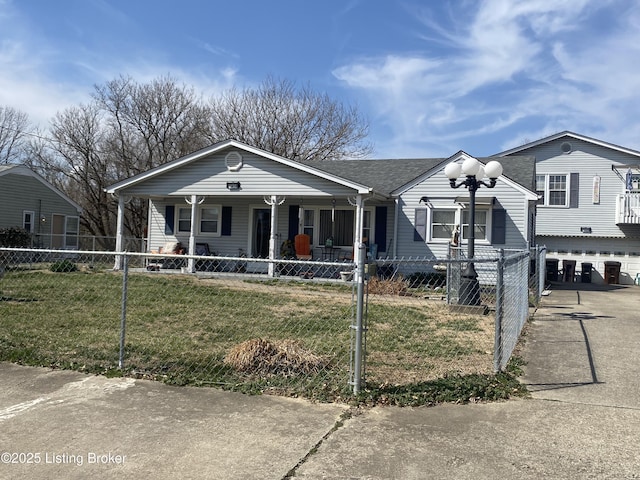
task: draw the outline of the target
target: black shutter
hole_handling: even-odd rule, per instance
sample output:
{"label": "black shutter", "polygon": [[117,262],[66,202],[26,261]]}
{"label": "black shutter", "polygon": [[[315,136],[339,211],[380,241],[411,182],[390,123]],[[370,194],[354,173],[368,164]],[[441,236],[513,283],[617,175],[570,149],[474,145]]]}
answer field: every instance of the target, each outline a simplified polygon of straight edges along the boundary
{"label": "black shutter", "polygon": [[164,233],[167,235],[173,235],[174,231],[175,221],[175,205],[166,205],[165,210],[165,228]]}
{"label": "black shutter", "polygon": [[289,208],[288,236],[289,240],[293,241],[295,237],[298,233],[299,221],[299,205],[290,205]]}
{"label": "black shutter", "polygon": [[427,236],[427,209],[426,208],[422,209],[415,209],[414,234],[414,241],[421,241],[426,242]]}
{"label": "black shutter", "polygon": [[579,173],[570,173],[570,189],[569,208],[578,208],[579,190]]}
{"label": "black shutter", "polygon": [[231,236],[232,214],[232,206],[223,206],[221,212],[221,235],[226,236]]}
{"label": "black shutter", "polygon": [[387,229],[387,206],[377,206],[375,210],[375,231],[374,236],[375,242],[378,246],[378,252],[386,252],[386,245],[387,241],[386,237]]}
{"label": "black shutter", "polygon": [[506,243],[506,211],[503,209],[494,209],[492,213],[492,222],[491,243],[494,244],[501,245]]}

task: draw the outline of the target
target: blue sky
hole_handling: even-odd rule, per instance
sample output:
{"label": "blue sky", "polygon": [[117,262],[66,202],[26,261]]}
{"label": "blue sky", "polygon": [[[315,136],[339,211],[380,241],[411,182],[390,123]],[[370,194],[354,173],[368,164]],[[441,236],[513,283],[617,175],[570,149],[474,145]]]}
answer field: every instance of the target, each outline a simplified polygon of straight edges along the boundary
{"label": "blue sky", "polygon": [[566,129],[640,151],[640,3],[635,0],[474,0],[445,1],[321,0],[237,0],[233,2],[182,0],[0,0],[0,105],[13,107],[28,113],[31,120],[45,126],[56,112],[87,101],[95,86],[124,74],[143,82],[168,74],[208,97],[229,88],[255,86],[269,76],[291,80],[359,108],[368,119],[375,158],[447,157],[461,149],[476,157],[492,154]]}

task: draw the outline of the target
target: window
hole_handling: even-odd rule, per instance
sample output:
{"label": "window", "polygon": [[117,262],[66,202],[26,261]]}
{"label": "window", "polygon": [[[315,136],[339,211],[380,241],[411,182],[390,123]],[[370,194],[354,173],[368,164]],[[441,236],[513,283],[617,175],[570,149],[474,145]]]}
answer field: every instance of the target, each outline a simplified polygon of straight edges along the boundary
{"label": "window", "polygon": [[[203,205],[197,208],[196,226],[198,227],[197,234],[220,235],[222,226],[221,215],[221,207],[217,205]],[[177,219],[178,227],[177,231],[183,233],[190,233],[191,229],[191,206],[187,207],[177,207],[178,221]]]}
{"label": "window", "polygon": [[34,212],[32,211],[23,211],[23,228],[28,232],[33,233],[34,231]]}
{"label": "window", "polygon": [[191,228],[191,207],[183,207],[178,209],[178,232],[190,232]]}
{"label": "window", "polygon": [[79,224],[79,217],[75,216],[67,216],[66,219],[65,242],[65,248],[78,248]]}
{"label": "window", "polygon": [[220,216],[218,207],[204,207],[200,209],[200,233],[206,233],[219,234],[220,223],[219,218]]}
{"label": "window", "polygon": [[[475,215],[475,240],[487,240],[487,225],[488,211],[484,210],[480,210],[476,208]],[[462,210],[462,239],[469,239],[469,218],[470,212],[467,210]]]}
{"label": "window", "polygon": [[314,232],[314,216],[315,210],[304,209],[303,212],[303,230],[302,228],[303,233],[309,236],[311,240],[311,244],[313,244]]}
{"label": "window", "polygon": [[541,197],[538,202],[539,205],[552,206],[568,206],[569,202],[569,176],[566,174],[549,174],[545,175],[536,175],[536,193]]}
{"label": "window", "polygon": [[319,238],[319,242],[323,245],[328,238],[333,238],[333,245],[338,246],[348,246],[353,245],[354,239],[354,210],[334,210],[328,209],[326,210],[320,209]]}
{"label": "window", "polygon": [[564,206],[567,202],[567,175],[550,175],[548,182],[548,205],[559,205]]}
{"label": "window", "polygon": [[[430,226],[430,235],[429,240],[438,242],[450,241],[453,237],[456,226],[460,225],[461,239],[467,240],[469,237],[469,212],[468,208],[435,208],[431,209]],[[489,234],[491,231],[491,214],[489,209],[484,209],[476,207],[475,216],[475,240],[482,241],[490,241]]]}
{"label": "window", "polygon": [[[370,239],[373,240],[371,226],[371,211],[365,210],[363,213],[363,240],[366,241]],[[371,242],[367,243],[371,244]]]}
{"label": "window", "polygon": [[536,193],[539,197],[537,204],[543,205],[545,200],[546,183],[546,179],[545,175],[536,175]]}
{"label": "window", "polygon": [[430,237],[432,240],[451,239],[456,225],[456,209],[450,209],[446,210],[438,209],[433,209],[432,212],[431,229],[431,233]]}

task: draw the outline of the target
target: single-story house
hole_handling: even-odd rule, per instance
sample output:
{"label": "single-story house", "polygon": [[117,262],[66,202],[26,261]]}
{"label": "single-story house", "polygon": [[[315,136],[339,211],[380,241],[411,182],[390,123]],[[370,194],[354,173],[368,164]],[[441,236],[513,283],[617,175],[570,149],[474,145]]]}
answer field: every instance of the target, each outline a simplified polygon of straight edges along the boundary
{"label": "single-story house", "polygon": [[[550,268],[549,279],[567,280],[590,280],[597,282],[633,284],[640,275],[640,152],[575,133],[564,131],[497,154],[506,161],[508,157],[526,155],[535,157],[536,184],[535,189],[540,198],[537,204],[535,237],[537,245],[546,245]],[[554,261],[558,268],[553,267]]]}
{"label": "single-story house", "polygon": [[[117,250],[122,251],[122,219],[126,198],[135,197],[149,199],[148,229],[148,250],[156,250],[167,242],[180,242],[192,254],[197,243],[207,243],[211,251],[224,256],[246,255],[250,257],[273,259],[279,258],[281,244],[302,232],[309,236],[314,260],[335,260],[350,257],[364,241],[374,257],[409,257],[446,255],[453,232],[458,225],[464,244],[469,220],[464,212],[470,196],[465,189],[453,190],[443,172],[446,165],[470,158],[464,151],[447,158],[321,161],[297,162],[233,140],[226,140],[108,187],[107,192],[119,196],[119,205]],[[533,240],[533,208],[538,196],[532,191],[535,179],[534,158],[525,155],[512,157],[503,162],[504,172],[494,189],[479,192],[477,203],[477,243],[498,248],[527,248]]]}
{"label": "single-story house", "polygon": [[0,228],[21,227],[31,233],[33,237],[34,246],[43,248],[64,249],[78,249],[79,223],[79,218],[82,212],[81,207],[28,167],[21,165],[0,165],[0,172],[0,224]]}

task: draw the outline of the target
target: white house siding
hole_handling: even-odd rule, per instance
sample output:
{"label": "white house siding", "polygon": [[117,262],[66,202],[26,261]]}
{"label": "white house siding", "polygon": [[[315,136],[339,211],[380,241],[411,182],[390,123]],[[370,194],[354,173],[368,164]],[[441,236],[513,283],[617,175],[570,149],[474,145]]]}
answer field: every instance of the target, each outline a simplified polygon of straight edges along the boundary
{"label": "white house siding", "polygon": [[[133,195],[176,196],[202,195],[236,197],[271,195],[298,196],[346,196],[355,194],[353,190],[328,180],[266,158],[243,152],[243,167],[235,172],[227,170],[224,161],[227,150],[220,153],[203,158],[127,188],[125,193]],[[240,182],[241,190],[230,192],[227,188],[227,182]]]}
{"label": "white house siding", "polygon": [[[640,164],[638,156],[572,137],[563,137],[514,153],[520,155],[526,154],[536,156],[536,174],[565,174],[578,173],[579,184],[577,208],[538,206],[536,218],[536,243],[549,247],[548,257],[559,259],[560,267],[563,260],[576,260],[577,272],[581,271],[581,262],[592,263],[595,270],[592,282],[603,282],[605,261],[619,261],[621,265],[621,283],[632,283],[640,269],[640,227],[632,225],[616,225],[616,196],[624,192],[624,175],[627,168],[621,167],[619,171],[612,169],[612,165],[616,166]],[[600,178],[600,189],[599,202],[593,203],[593,183],[596,176]],[[572,147],[571,153],[563,153],[560,146],[567,141]],[[582,229],[590,229],[590,233],[583,232]]]}
{"label": "white house siding", "polygon": [[[456,189],[451,188],[447,179],[442,172],[439,172],[402,194],[400,200],[400,212],[398,222],[398,256],[420,257],[425,256],[443,258],[448,252],[448,241],[428,242],[414,241],[414,226],[415,210],[419,208],[425,209],[430,205],[437,207],[450,207],[455,205],[454,201],[456,197],[468,197],[468,190],[463,187]],[[496,197],[492,209],[505,209],[507,218],[506,227],[505,244],[492,245],[496,248],[526,248],[528,227],[527,220],[527,202],[523,193],[499,180],[496,187],[492,189],[481,187],[476,193],[476,198],[491,197]],[[424,195],[429,199],[427,204],[419,202]],[[488,242],[477,241],[475,245],[488,245]],[[428,213],[427,222],[427,228],[430,224],[430,216]]]}
{"label": "white house siding", "polygon": [[[615,224],[616,195],[624,192],[624,179],[619,177],[613,169],[611,165],[639,164],[640,160],[638,157],[573,138],[562,138],[517,153],[536,156],[536,174],[562,174],[579,173],[579,195],[577,208],[537,206],[536,231],[538,235],[563,235],[579,237],[625,237],[624,232]],[[596,176],[600,177],[600,203],[593,203],[593,181]],[[573,150],[567,154],[562,153],[560,146],[567,141],[572,144]],[[591,228],[591,234],[585,234],[580,231],[584,227]]]}

